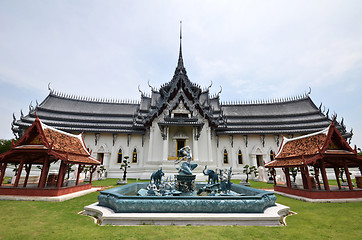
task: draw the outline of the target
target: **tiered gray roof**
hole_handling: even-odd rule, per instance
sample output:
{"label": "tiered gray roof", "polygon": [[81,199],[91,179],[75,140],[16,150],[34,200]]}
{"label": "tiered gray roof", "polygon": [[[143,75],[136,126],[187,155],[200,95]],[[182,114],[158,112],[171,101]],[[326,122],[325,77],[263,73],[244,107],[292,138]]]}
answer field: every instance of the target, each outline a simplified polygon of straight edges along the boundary
{"label": "tiered gray roof", "polygon": [[93,132],[126,133],[143,133],[145,128],[135,128],[133,123],[134,115],[139,109],[139,103],[113,102],[86,100],[82,100],[79,98],[71,97],[51,91],[45,100],[38,106],[34,109],[31,109],[28,115],[20,117],[20,120],[14,122],[13,131],[22,128],[26,128],[30,126],[36,118],[37,115],[45,124],[61,130],[74,132],[78,131]]}
{"label": "tiered gray roof", "polygon": [[[317,108],[307,93],[303,96],[285,101],[256,103],[252,104],[230,104],[222,105],[221,108],[227,120],[227,127],[217,129],[217,134],[243,134],[247,135],[252,134],[304,134],[319,131],[329,126],[334,116],[330,118],[322,113],[321,108]],[[346,137],[350,137],[351,133],[347,133],[344,125],[336,122],[335,123],[341,133]]]}
{"label": "tiered gray roof", "polygon": [[[245,135],[256,134],[304,134],[318,131],[327,128],[334,117],[329,118],[328,113],[324,114],[313,102],[308,94],[293,99],[280,101],[269,101],[253,103],[246,103],[224,104],[220,103],[219,94],[210,97],[209,88],[202,90],[200,86],[190,81],[183,63],[181,42],[178,63],[172,80],[162,86],[159,90],[151,87],[151,97],[141,93],[141,102],[105,100],[97,100],[81,97],[74,97],[51,90],[46,99],[36,108],[31,107],[28,115],[24,116],[22,112],[20,120],[16,120],[15,115],[12,125],[12,129],[15,135],[19,135],[34,122],[37,116],[46,124],[61,130],[73,132],[80,131],[99,133],[136,133],[143,134],[152,123],[154,119],[158,117],[166,110],[170,111],[176,108],[181,101],[192,113],[197,112],[197,116],[193,116],[189,119],[172,119],[167,115],[159,122],[159,126],[178,125],[202,127],[199,116],[208,121],[210,126],[215,130],[217,135],[228,135],[241,134]],[[334,122],[337,128],[345,138],[351,137],[352,133],[347,132],[342,119],[342,123]]]}

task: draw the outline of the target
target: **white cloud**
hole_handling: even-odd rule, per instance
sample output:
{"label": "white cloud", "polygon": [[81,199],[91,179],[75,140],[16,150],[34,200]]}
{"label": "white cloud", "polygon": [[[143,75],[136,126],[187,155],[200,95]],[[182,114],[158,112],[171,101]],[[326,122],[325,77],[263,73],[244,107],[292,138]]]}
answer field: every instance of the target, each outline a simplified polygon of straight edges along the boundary
{"label": "white cloud", "polygon": [[[205,87],[213,81],[212,92],[218,92],[221,84],[224,90],[221,96],[224,100],[272,98],[295,95],[305,92],[311,85],[315,100],[327,99],[330,106],[346,106],[351,104],[346,96],[361,90],[360,77],[362,65],[362,1],[319,1],[315,2],[297,1],[48,1],[16,1],[2,0],[0,6],[0,83],[13,86],[14,92],[23,87],[45,95],[49,81],[54,89],[80,95],[139,99],[137,86],[141,84],[141,89],[148,91],[147,80],[156,87],[170,80],[177,62],[178,52],[179,21],[183,20],[183,53],[186,67],[191,80]],[[362,109],[351,113],[352,119],[361,119]],[[353,125],[356,134],[362,135],[362,128]],[[337,108],[342,116],[346,107]],[[342,96],[338,99],[327,97],[330,96]],[[0,125],[9,125],[7,120]],[[18,112],[18,105],[13,110]],[[29,102],[24,102],[26,108]],[[12,115],[6,110],[6,115]]]}

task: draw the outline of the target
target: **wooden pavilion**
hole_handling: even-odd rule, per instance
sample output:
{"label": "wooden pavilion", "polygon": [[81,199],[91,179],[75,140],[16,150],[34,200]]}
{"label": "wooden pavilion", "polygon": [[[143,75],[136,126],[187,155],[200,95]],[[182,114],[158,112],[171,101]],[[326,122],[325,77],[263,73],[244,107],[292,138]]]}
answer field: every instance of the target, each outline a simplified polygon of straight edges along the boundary
{"label": "wooden pavilion", "polygon": [[[93,174],[100,162],[91,156],[85,146],[82,134],[76,135],[70,134],[45,125],[37,118],[23,136],[19,140],[16,144],[13,143],[10,150],[0,155],[0,195],[48,196],[58,196],[83,190],[90,189]],[[18,169],[14,183],[11,185],[2,185],[5,176],[5,172],[8,164],[18,164]],[[67,170],[73,164],[78,164],[77,177],[74,186],[64,186],[65,175]],[[40,179],[34,184],[28,184],[30,171],[33,165],[38,165],[41,169]],[[90,180],[88,184],[80,184],[79,177],[85,166],[90,166]],[[60,161],[58,173],[57,175],[50,177],[49,172],[50,168],[50,164],[58,162]],[[25,169],[25,176],[20,177]],[[24,183],[19,184],[21,177]],[[51,177],[52,184],[49,182]]]}
{"label": "wooden pavilion", "polygon": [[[274,190],[285,193],[315,199],[350,198],[362,198],[362,189],[354,188],[351,179],[349,169],[358,167],[362,175],[362,157],[357,155],[357,148],[352,149],[345,140],[332,122],[329,127],[321,131],[303,136],[289,139],[284,137],[280,148],[274,160],[264,166],[271,169],[274,176]],[[290,177],[290,168],[295,168],[299,169],[302,177],[303,187],[299,187],[292,183]],[[277,185],[275,179],[275,168],[281,168],[285,172],[286,182],[285,186]],[[338,186],[329,186],[326,170],[328,168],[333,168]],[[340,169],[343,169],[348,183],[348,188],[342,186],[339,179]],[[322,183],[318,180],[321,173]]]}

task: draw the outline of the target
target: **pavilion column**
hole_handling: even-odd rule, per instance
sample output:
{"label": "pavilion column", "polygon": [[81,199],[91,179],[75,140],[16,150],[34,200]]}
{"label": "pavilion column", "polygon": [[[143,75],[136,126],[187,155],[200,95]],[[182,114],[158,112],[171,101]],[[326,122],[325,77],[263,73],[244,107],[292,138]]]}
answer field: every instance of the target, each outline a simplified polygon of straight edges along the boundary
{"label": "pavilion column", "polygon": [[26,175],[23,186],[25,188],[27,185],[28,179],[29,177],[32,164],[27,165],[29,166],[25,166],[26,174]]}
{"label": "pavilion column", "polygon": [[45,158],[43,165],[43,166],[40,179],[38,184],[38,188],[44,188],[46,183],[46,180],[48,175],[50,163],[49,161],[49,157],[48,154]]}
{"label": "pavilion column", "polygon": [[19,182],[20,178],[24,163],[24,160],[21,160],[18,170],[16,178],[14,183],[14,187],[18,187]]}
{"label": "pavilion column", "polygon": [[334,167],[334,169],[335,175],[339,190],[341,190],[341,184],[339,178],[339,169],[336,167]]}
{"label": "pavilion column", "polygon": [[58,173],[57,186],[57,188],[61,188],[63,186],[66,170],[67,170],[68,164],[67,164],[62,161],[61,160],[61,165]]}
{"label": "pavilion column", "polygon": [[90,178],[89,182],[91,185],[92,181],[93,173],[95,172],[96,168],[96,166],[92,166],[90,169]]}
{"label": "pavilion column", "polygon": [[322,177],[324,185],[325,190],[330,191],[330,189],[326,173],[324,160],[322,159],[320,160],[321,164],[321,169]]}
{"label": "pavilion column", "polygon": [[306,189],[308,189],[308,185],[307,178],[306,174],[305,169],[304,167],[300,167],[301,175],[303,184],[303,188]]}
{"label": "pavilion column", "polygon": [[277,184],[276,179],[276,171],[273,167],[270,172],[271,172],[273,179],[274,186],[278,185]]}
{"label": "pavilion column", "polygon": [[306,185],[306,189],[311,190],[312,190],[312,183],[310,178],[309,171],[307,166],[305,166],[303,172],[305,173],[302,175],[305,175]]}
{"label": "pavilion column", "polygon": [[349,171],[346,161],[344,159],[343,163],[344,161],[344,168],[346,176],[348,182],[349,190],[353,190],[353,187]]}
{"label": "pavilion column", "polygon": [[307,166],[305,167],[306,171],[307,181],[308,185],[308,189],[311,190],[312,190],[312,184],[311,179],[309,173],[308,167]]}
{"label": "pavilion column", "polygon": [[0,186],[1,186],[4,180],[6,168],[7,167],[7,163],[5,161],[4,163],[0,163]]}
{"label": "pavilion column", "polygon": [[318,168],[314,166],[315,178],[316,182],[318,186],[318,189],[321,190],[321,187],[319,179],[319,169]]}
{"label": "pavilion column", "polygon": [[80,174],[84,169],[84,165],[79,164],[77,173],[76,184],[77,186],[79,184],[79,180]]}
{"label": "pavilion column", "polygon": [[284,171],[287,184],[288,189],[289,188],[292,188],[291,183],[290,175],[289,172],[289,168],[283,168],[283,172]]}

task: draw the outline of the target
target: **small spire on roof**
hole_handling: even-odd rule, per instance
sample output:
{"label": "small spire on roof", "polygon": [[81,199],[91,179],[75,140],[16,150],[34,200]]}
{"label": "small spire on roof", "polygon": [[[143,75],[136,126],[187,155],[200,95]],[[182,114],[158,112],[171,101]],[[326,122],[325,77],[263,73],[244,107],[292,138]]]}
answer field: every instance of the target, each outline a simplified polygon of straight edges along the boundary
{"label": "small spire on roof", "polygon": [[48,91],[49,89],[50,93],[53,93],[53,88],[52,90],[50,86],[51,82],[49,82],[48,85]]}
{"label": "small spire on roof", "polygon": [[184,67],[182,53],[182,21],[180,21],[180,44],[179,55],[178,64],[177,68],[182,68]]}

